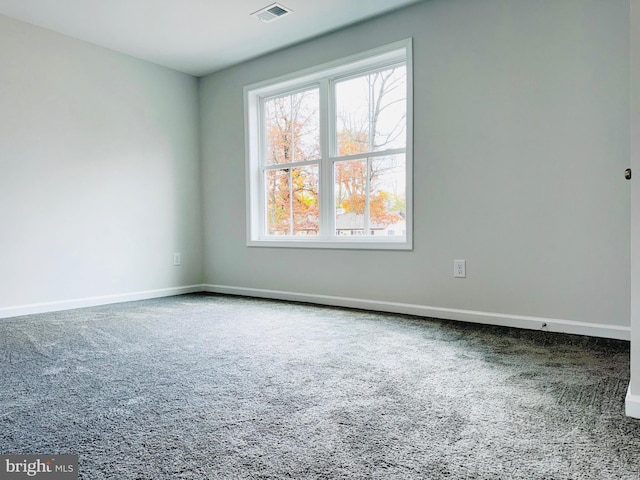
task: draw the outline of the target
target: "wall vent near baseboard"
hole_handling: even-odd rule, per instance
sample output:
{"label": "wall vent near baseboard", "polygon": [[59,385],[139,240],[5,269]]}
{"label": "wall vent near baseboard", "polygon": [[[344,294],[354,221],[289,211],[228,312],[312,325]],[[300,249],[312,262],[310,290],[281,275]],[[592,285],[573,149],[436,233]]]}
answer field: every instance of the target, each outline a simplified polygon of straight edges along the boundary
{"label": "wall vent near baseboard", "polygon": [[270,5],[251,14],[251,15],[256,17],[263,22],[269,23],[282,17],[292,12],[292,10],[278,3],[273,3],[275,4]]}

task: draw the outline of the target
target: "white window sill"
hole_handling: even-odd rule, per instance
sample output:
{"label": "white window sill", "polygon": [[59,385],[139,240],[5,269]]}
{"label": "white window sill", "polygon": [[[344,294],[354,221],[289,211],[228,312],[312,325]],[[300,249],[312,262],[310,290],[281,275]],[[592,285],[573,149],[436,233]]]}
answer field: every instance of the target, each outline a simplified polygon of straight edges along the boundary
{"label": "white window sill", "polygon": [[256,240],[249,240],[246,246],[253,247],[297,248],[328,249],[346,249],[369,250],[412,250],[412,245],[409,239],[405,238],[390,239],[388,238],[362,238],[354,239],[353,237],[343,238],[338,237],[326,238],[315,237],[311,239],[298,237],[269,237]]}

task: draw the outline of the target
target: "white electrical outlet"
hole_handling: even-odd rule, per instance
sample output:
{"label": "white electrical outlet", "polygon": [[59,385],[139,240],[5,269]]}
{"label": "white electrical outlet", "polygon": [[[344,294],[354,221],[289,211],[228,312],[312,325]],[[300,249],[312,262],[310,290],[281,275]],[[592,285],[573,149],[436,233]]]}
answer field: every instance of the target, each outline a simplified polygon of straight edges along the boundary
{"label": "white electrical outlet", "polygon": [[454,277],[459,278],[466,278],[466,260],[454,260]]}
{"label": "white electrical outlet", "polygon": [[179,252],[175,252],[173,255],[173,265],[176,266],[180,266],[181,264],[181,253]]}

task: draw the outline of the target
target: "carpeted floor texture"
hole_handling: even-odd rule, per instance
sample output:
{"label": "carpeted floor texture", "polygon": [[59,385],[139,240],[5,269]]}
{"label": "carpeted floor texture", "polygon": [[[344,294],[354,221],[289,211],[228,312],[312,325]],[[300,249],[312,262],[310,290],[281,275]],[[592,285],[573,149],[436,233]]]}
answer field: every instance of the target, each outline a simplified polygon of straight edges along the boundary
{"label": "carpeted floor texture", "polygon": [[0,320],[0,454],[78,454],[81,479],[527,479],[640,479],[640,422],[624,417],[624,401],[629,375],[629,344],[624,342],[238,297],[198,294]]}

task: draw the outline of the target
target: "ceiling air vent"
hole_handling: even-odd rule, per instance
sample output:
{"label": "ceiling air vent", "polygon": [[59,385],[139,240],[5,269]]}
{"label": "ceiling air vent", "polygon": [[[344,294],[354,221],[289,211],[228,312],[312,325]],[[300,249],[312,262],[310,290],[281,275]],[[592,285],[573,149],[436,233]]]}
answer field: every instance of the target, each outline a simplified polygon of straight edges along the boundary
{"label": "ceiling air vent", "polygon": [[253,16],[255,16],[263,22],[268,23],[273,21],[292,12],[292,10],[277,3],[272,4],[251,14]]}

